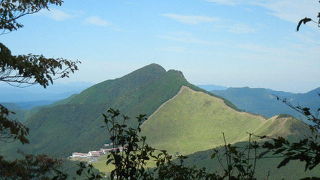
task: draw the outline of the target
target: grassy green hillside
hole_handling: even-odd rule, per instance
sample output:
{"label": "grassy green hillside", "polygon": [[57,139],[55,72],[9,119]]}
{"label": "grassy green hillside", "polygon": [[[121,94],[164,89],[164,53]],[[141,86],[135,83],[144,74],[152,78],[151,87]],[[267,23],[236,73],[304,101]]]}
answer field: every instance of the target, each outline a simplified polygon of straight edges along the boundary
{"label": "grassy green hillside", "polygon": [[242,137],[246,136],[246,132],[254,131],[256,127],[265,121],[264,117],[256,116],[251,114],[239,112],[225,105],[225,103],[220,99],[198,91],[195,91],[187,87],[183,87],[177,95],[158,109],[142,126],[143,135],[146,135],[149,142],[156,147],[168,150],[173,153],[176,152],[187,154],[221,145],[223,143],[222,132],[226,132],[228,141],[233,142],[239,141]]}
{"label": "grassy green hillside", "polygon": [[[200,91],[196,91],[183,85],[178,94],[159,107],[142,126],[142,135],[145,135],[149,144],[155,148],[168,150],[172,154],[178,153],[190,156],[185,163],[191,166],[205,167],[212,171],[222,171],[218,162],[210,159],[212,153],[212,149],[219,149],[224,143],[222,133],[224,131],[227,142],[241,146],[248,140],[248,136],[247,131],[256,135],[281,136],[291,139],[299,139],[309,134],[309,129],[307,125],[289,115],[280,115],[267,119],[261,116],[235,110],[226,105],[223,100]],[[276,168],[281,159],[269,159],[258,160],[257,175],[259,179],[265,179],[269,170],[270,172],[270,179],[276,179],[280,178],[291,179],[294,177],[304,177],[307,175],[316,175],[317,170],[305,175],[302,163],[294,163],[281,169]],[[95,167],[103,171],[110,171],[110,167],[105,167],[106,158],[104,157],[94,164]]]}
{"label": "grassy green hillside", "polygon": [[[259,179],[266,179],[269,172],[269,179],[299,179],[305,177],[319,176],[320,167],[316,168],[311,171],[304,171],[305,163],[298,161],[292,161],[287,165],[281,168],[277,168],[282,158],[263,158],[257,160],[256,171],[256,177]],[[269,136],[274,137],[280,136],[285,137],[291,141],[295,142],[302,138],[308,137],[311,133],[307,125],[296,119],[291,116],[285,115],[279,115],[271,118],[262,123],[253,133],[259,135],[265,135]],[[200,151],[189,155],[186,164],[191,166],[195,165],[198,167],[206,167],[210,171],[216,171],[220,172],[223,170],[219,162],[215,159],[210,159],[213,150],[211,148],[210,150]],[[241,147],[247,145],[248,136],[243,138],[240,142],[235,143],[234,146]],[[220,159],[223,163],[225,160],[223,154]],[[271,157],[274,155],[270,154],[266,157]],[[221,146],[214,149],[218,149],[221,150]],[[258,154],[263,151],[259,150]],[[219,152],[224,152],[223,150]],[[254,156],[252,153],[252,157]]]}
{"label": "grassy green hillside", "polygon": [[[256,171],[255,176],[259,179],[266,179],[269,171],[269,179],[272,180],[287,179],[285,180],[298,179],[305,177],[315,176],[318,177],[319,175],[320,168],[316,168],[310,172],[310,171],[304,172],[304,166],[305,164],[298,161],[292,161],[287,165],[279,169],[277,167],[281,160],[277,158],[268,158],[262,159],[257,160]],[[207,150],[205,151],[200,151],[192,154],[188,156],[189,158],[185,160],[186,165],[192,166],[195,165],[198,167],[205,167],[210,172],[222,172],[223,170],[220,164],[217,159],[210,159],[210,158],[214,150]],[[235,146],[243,146],[246,142],[236,143]],[[221,156],[221,162],[225,162],[224,156]],[[221,147],[216,148],[220,149]]]}
{"label": "grassy green hillside", "polygon": [[[248,140],[248,136],[247,132],[254,133],[255,135],[282,136],[292,140],[300,139],[310,134],[308,126],[300,121],[288,115],[278,115],[266,120],[264,117],[244,112],[239,112],[229,107],[220,99],[198,91],[196,91],[184,86],[176,96],[164,104],[143,124],[142,129],[143,135],[146,135],[148,143],[159,149],[165,149],[172,153],[178,152],[182,154],[190,156],[186,163],[191,166],[205,167],[212,171],[222,171],[218,162],[210,159],[212,153],[212,149],[217,148],[224,144],[222,134],[224,131],[227,142],[241,146]],[[263,159],[258,161],[257,170],[257,175],[258,179],[265,179],[270,170],[270,179],[295,179],[298,177],[303,177],[313,175],[317,175],[319,169],[315,170],[310,173],[305,173],[303,167],[303,163],[295,162],[281,169],[276,168],[281,159]]]}
{"label": "grassy green hillside", "polygon": [[[247,131],[262,135],[294,137],[304,134],[307,128],[302,122],[288,116],[278,116],[268,119],[261,116],[239,111],[228,101],[205,91],[187,82],[182,73],[174,70],[167,71],[157,64],[151,64],[120,78],[102,82],[89,88],[78,94],[48,106],[35,109],[26,120],[26,124],[30,129],[30,145],[6,144],[0,148],[1,154],[14,156],[18,148],[28,153],[44,153],[55,156],[62,157],[68,156],[73,152],[85,152],[101,148],[108,140],[108,133],[100,126],[104,125],[101,115],[104,111],[111,107],[119,110],[130,117],[135,117],[140,113],[144,113],[151,117],[142,124],[142,133],[147,136],[147,141],[153,146],[160,149],[165,149],[172,153],[178,152],[182,154],[188,155],[218,147],[223,144],[222,133],[224,131],[228,143],[235,143],[247,140]],[[130,126],[136,121],[129,121]]]}
{"label": "grassy green hillside", "polygon": [[52,155],[65,157],[69,155],[73,152],[86,152],[90,150],[99,149],[108,139],[108,135],[101,126],[104,125],[101,115],[105,110],[111,107],[119,110],[130,117],[135,117],[140,113],[151,115],[158,107],[169,99],[176,95],[182,86],[186,86],[200,91],[200,89],[188,83],[181,72],[173,70],[167,71],[157,64],[151,64],[135,71],[123,77],[117,79],[105,81],[89,88],[79,94],[51,105],[39,109],[26,121],[26,125],[30,128],[30,145],[8,145],[0,150],[10,154],[15,154],[16,149],[19,148],[27,152],[40,153],[47,153]]}
{"label": "grassy green hillside", "polygon": [[220,99],[198,91],[195,91],[187,87],[183,87],[177,95],[159,108],[142,126],[143,135],[147,136],[148,142],[155,147],[168,150],[172,153],[178,152],[184,154],[189,154],[198,151],[206,150],[223,144],[222,132],[224,132],[229,143],[233,143],[247,140],[248,132],[263,135],[279,135],[284,136],[300,134],[308,129],[302,122],[291,117],[283,118],[275,117],[268,120],[260,116],[244,112],[240,112],[233,109],[228,106]]}
{"label": "grassy green hillside", "polygon": [[225,90],[216,90],[210,91],[213,93],[223,97],[229,100],[233,103],[239,108],[245,111],[249,112],[263,115],[267,117],[271,117],[280,114],[289,114],[294,116],[300,119],[304,118],[300,114],[293,110],[283,103],[277,100],[273,95],[276,95],[280,97],[285,98],[291,103],[295,105],[299,105],[309,107],[315,111],[320,107],[320,98],[317,93],[320,93],[320,88],[318,88],[306,93],[297,93],[297,94],[286,92],[279,91],[275,91],[270,89],[258,88],[250,88],[247,87],[243,88],[229,88]]}
{"label": "grassy green hillside", "polygon": [[291,140],[297,140],[311,135],[311,131],[310,133],[309,128],[305,123],[303,123],[299,120],[289,115],[278,115],[271,118],[266,121],[253,132],[254,134],[271,136],[275,137],[277,136],[286,137]]}

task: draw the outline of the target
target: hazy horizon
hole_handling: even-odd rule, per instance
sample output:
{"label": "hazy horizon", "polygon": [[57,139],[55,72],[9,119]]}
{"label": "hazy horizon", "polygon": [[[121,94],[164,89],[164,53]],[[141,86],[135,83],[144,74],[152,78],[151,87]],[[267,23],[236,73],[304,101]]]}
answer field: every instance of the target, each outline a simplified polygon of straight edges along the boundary
{"label": "hazy horizon", "polygon": [[131,1],[127,0],[113,1],[102,1],[68,0],[60,7],[50,7],[50,11],[42,11],[36,14],[21,18],[20,22],[25,25],[23,29],[2,36],[3,43],[11,49],[14,55],[33,53],[42,54],[48,57],[59,57],[83,61],[78,71],[68,79],[63,79],[56,82],[85,82],[96,83],[109,79],[118,78],[150,63],[158,63],[166,69],[174,69],[182,71],[189,82],[196,84],[212,84],[230,87],[255,87],[294,92],[306,92],[319,87],[320,67],[319,55],[320,44],[318,40],[319,30],[315,24],[302,25],[300,31],[296,32],[297,21],[305,17],[316,17],[319,7],[318,1],[302,2],[298,0],[260,0],[256,1],[214,0],[181,1],[177,0],[151,1]]}
{"label": "hazy horizon", "polygon": [[[35,101],[48,100],[58,100],[63,99],[73,94],[79,93],[85,89],[102,82],[108,80],[120,78],[132,72],[141,68],[141,67],[133,70],[127,73],[114,78],[106,79],[102,81],[96,82],[90,81],[92,82],[86,81],[66,81],[63,79],[57,80],[52,84],[45,88],[39,85],[29,85],[25,87],[18,88],[3,82],[0,83],[0,92],[2,92],[2,102],[27,102],[32,101],[35,97],[32,96],[23,98],[21,101],[19,99],[22,97],[17,97],[12,101],[10,95],[31,94],[39,96],[40,94],[40,99],[35,99]],[[269,89],[277,91],[282,91],[292,93],[306,93],[310,91],[320,87],[320,86],[304,91],[291,91],[279,89],[275,89],[268,87],[250,86],[246,85],[242,86],[237,86],[221,84],[210,83],[206,84],[205,83],[201,84],[189,82],[200,87],[203,86],[219,86],[211,90],[220,90],[220,88],[243,88],[247,87],[252,88],[260,88]],[[210,87],[201,87],[209,91],[210,91]],[[166,69],[167,71],[172,69]]]}

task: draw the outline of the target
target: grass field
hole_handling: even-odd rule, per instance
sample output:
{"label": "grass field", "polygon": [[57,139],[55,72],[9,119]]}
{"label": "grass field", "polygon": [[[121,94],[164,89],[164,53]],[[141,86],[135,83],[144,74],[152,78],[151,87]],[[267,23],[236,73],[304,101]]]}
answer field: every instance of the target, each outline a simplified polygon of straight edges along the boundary
{"label": "grass field", "polygon": [[[157,109],[142,126],[142,135],[147,136],[147,142],[154,147],[167,150],[173,154],[177,152],[186,155],[191,155],[187,163],[191,165],[203,166],[213,170],[217,167],[216,162],[210,160],[210,152],[213,148],[217,148],[224,143],[222,133],[224,132],[228,143],[233,143],[244,142],[248,140],[248,136],[247,132],[254,133],[258,135],[289,136],[296,136],[301,134],[308,128],[303,123],[289,116],[276,116],[267,120],[264,117],[244,112],[240,112],[225,104],[224,100],[199,91],[196,91],[183,85],[178,94],[169,100]],[[105,165],[106,157],[102,157],[98,162],[93,163],[94,167],[104,172],[110,172],[111,168]],[[264,168],[275,168],[277,161],[263,161],[264,167],[259,167],[258,170],[259,177],[263,177]],[[291,172],[286,167],[284,172],[280,171],[278,172],[284,176]],[[295,169],[301,167],[301,164],[290,166]],[[298,174],[303,175],[303,171],[297,170]],[[153,167],[152,163],[147,166]]]}
{"label": "grass field", "polygon": [[198,91],[195,91],[187,87],[182,87],[178,95],[173,99],[169,101],[152,115],[142,126],[143,135],[147,136],[147,141],[152,145],[158,148],[165,149],[172,153],[178,152],[182,154],[188,154],[203,150],[209,149],[223,144],[222,132],[225,133],[227,141],[231,143],[236,142],[247,136],[247,132],[252,132],[263,123],[266,121],[263,117],[242,112],[236,111],[225,104],[223,100]]}

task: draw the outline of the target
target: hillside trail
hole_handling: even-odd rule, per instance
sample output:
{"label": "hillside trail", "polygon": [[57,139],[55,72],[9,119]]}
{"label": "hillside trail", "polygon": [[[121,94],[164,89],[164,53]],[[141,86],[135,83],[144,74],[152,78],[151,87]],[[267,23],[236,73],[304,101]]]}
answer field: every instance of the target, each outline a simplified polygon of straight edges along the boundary
{"label": "hillside trail", "polygon": [[[181,87],[178,93],[174,96],[162,104],[150,115],[146,121],[142,123],[141,127],[143,127],[144,123],[154,116],[156,113],[160,111],[160,109],[168,103],[175,99],[178,96],[185,90],[190,89],[189,87],[185,86],[181,86]],[[263,123],[264,123],[268,120],[267,119],[260,115],[254,114],[251,113],[238,111],[226,105],[229,110],[234,111],[240,114],[252,116],[250,117],[258,117],[259,120]],[[203,93],[212,97],[213,98],[214,98],[221,102],[219,103],[225,104],[225,102],[221,99],[205,93],[203,92],[197,91],[195,92],[202,93]]]}
{"label": "hillside trail", "polygon": [[147,120],[142,123],[141,128],[142,128],[145,122],[149,120],[152,116],[158,112],[159,112],[160,109],[168,103],[174,99],[183,92],[183,90],[187,88],[186,86],[182,86],[177,94],[173,96],[173,97],[169,99],[158,107],[148,118]]}

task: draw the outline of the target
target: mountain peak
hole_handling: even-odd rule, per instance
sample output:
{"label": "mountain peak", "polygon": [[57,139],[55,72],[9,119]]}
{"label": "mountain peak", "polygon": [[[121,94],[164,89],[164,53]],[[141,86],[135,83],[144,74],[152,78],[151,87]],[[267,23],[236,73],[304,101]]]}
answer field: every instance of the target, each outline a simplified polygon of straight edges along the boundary
{"label": "mountain peak", "polygon": [[320,87],[317,88],[312,90],[311,90],[305,94],[314,94],[315,95],[320,93]]}
{"label": "mountain peak", "polygon": [[175,70],[171,69],[166,72],[170,73],[175,74],[179,76],[184,78],[184,76],[182,72],[178,70]]}
{"label": "mountain peak", "polygon": [[122,78],[131,77],[129,78],[138,77],[155,76],[160,76],[166,73],[166,70],[161,66],[157,64],[153,63],[148,65],[147,65],[132,72],[122,77]]}
{"label": "mountain peak", "polygon": [[139,69],[151,69],[161,71],[165,71],[163,72],[167,71],[160,65],[155,63],[151,63],[151,64],[145,66]]}

